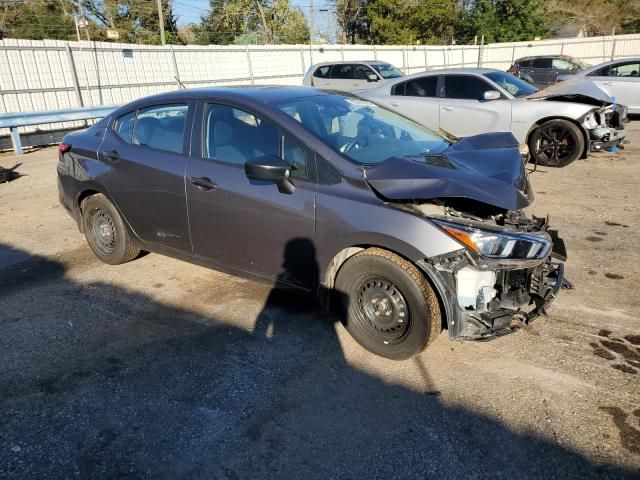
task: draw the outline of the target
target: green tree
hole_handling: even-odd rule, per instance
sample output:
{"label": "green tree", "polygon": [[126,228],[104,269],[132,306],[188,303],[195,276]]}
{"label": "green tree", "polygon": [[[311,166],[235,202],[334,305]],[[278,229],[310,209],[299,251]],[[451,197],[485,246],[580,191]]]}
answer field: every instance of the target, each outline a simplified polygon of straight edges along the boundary
{"label": "green tree", "polygon": [[548,24],[549,19],[544,9],[544,4],[542,0],[475,0],[467,5],[464,32],[467,37],[484,35],[486,42],[502,42],[532,40],[536,37],[544,38],[549,35]]}
{"label": "green tree", "polygon": [[460,28],[462,17],[462,10],[457,3],[450,0],[369,0],[366,5],[367,21],[369,32],[369,39],[372,43],[381,44],[440,43],[445,42],[458,33]]}
{"label": "green tree", "polygon": [[336,15],[336,19],[341,33],[339,40],[342,43],[349,43],[354,44],[364,42],[368,40],[368,24],[366,15],[367,11],[367,0],[334,0]]}
{"label": "green tree", "polygon": [[66,0],[46,3],[34,0],[26,0],[22,2],[0,2],[0,38],[35,39],[52,39],[71,40],[76,38],[75,23],[73,17],[75,10],[75,5]]}
{"label": "green tree", "polygon": [[309,34],[305,16],[299,8],[291,6],[289,0],[211,0],[211,12],[202,18],[200,24],[195,30],[198,43],[207,44],[258,43],[268,44],[273,43],[307,43]]}

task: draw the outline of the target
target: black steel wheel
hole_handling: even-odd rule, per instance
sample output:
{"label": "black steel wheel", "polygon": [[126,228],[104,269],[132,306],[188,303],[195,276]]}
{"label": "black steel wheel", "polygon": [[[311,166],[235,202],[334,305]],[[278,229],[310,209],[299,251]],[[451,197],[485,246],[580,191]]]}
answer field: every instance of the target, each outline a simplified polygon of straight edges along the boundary
{"label": "black steel wheel", "polygon": [[387,358],[399,360],[409,358],[418,354],[439,334],[441,325],[440,309],[436,295],[429,283],[416,266],[394,253],[378,248],[370,248],[360,252],[349,259],[340,269],[336,278],[335,287],[338,303],[342,307],[339,313],[345,327],[358,343],[373,353]]}
{"label": "black steel wheel", "polygon": [[541,165],[551,167],[562,167],[571,163],[582,156],[585,145],[585,140],[583,135],[578,126],[567,120],[559,119],[555,119],[546,122],[532,132],[529,141],[529,148],[531,155],[532,161],[536,162]]}
{"label": "black steel wheel", "polygon": [[96,256],[104,262],[113,265],[127,262],[137,257],[140,252],[128,231],[118,211],[104,195],[96,194],[85,199],[81,204],[83,227],[88,244]]}

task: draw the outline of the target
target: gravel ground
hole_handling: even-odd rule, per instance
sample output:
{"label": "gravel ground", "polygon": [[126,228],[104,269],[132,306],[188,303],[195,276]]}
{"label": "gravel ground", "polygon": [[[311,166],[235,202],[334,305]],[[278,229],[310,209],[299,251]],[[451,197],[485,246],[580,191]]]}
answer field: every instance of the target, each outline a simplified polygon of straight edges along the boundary
{"label": "gravel ground", "polygon": [[[640,304],[639,203],[640,121],[630,124],[630,145],[618,154],[601,154],[559,170],[541,168],[531,177],[538,195],[531,212],[540,215],[548,213],[566,241],[570,256],[566,273],[577,289],[562,292],[548,316],[515,334],[485,343],[450,342],[445,331],[425,353],[411,361],[395,362],[373,356],[354,343],[342,328],[303,298],[152,253],[123,266],[106,266],[93,257],[84,239],[57,200],[54,149],[44,149],[21,158],[20,178],[0,188],[0,478],[447,478],[640,478]],[[5,155],[0,162],[6,168],[17,161]]]}

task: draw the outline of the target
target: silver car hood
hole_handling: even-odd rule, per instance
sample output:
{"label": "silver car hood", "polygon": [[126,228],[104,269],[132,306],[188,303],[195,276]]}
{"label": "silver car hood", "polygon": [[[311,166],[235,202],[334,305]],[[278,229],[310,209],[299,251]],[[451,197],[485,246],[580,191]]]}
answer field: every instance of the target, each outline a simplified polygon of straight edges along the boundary
{"label": "silver car hood", "polygon": [[582,103],[592,103],[597,102],[598,105],[613,103],[611,97],[594,83],[587,79],[577,78],[557,83],[525,97],[527,99],[535,99],[564,100],[575,101],[586,100]]}

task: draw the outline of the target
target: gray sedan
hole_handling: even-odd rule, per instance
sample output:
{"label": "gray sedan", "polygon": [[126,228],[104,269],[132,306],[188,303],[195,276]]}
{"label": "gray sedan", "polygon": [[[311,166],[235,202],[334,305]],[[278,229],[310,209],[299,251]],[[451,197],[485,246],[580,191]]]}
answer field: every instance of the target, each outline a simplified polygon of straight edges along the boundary
{"label": "gray sedan", "polygon": [[628,58],[615,60],[597,65],[583,70],[571,76],[562,76],[558,77],[558,81],[565,81],[570,79],[574,81],[593,82],[617,102],[627,106],[629,113],[636,114],[640,114],[640,58]]}
{"label": "gray sedan", "polygon": [[521,144],[527,145],[534,160],[542,165],[560,167],[587,156],[590,151],[596,151],[619,145],[626,135],[625,125],[626,107],[614,105],[610,98],[593,84],[572,89],[569,81],[539,91],[526,82],[500,70],[471,68],[434,70],[388,81],[377,89],[360,92],[362,96],[383,104],[435,130],[442,129],[459,138],[489,132],[511,132]]}
{"label": "gray sedan", "polygon": [[453,142],[404,117],[359,97],[307,88],[255,88],[183,90],[150,97],[125,105],[87,130],[67,135],[59,149],[58,173],[60,201],[76,221],[96,256],[109,265],[134,260],[142,250],[153,251],[236,274],[311,293],[331,304],[356,340],[372,352],[393,359],[408,358],[420,352],[438,335],[444,320],[453,339],[483,339],[508,333],[544,312],[563,283],[564,244],[543,218],[529,218],[522,210],[534,199],[515,140],[510,134],[491,134]]}

